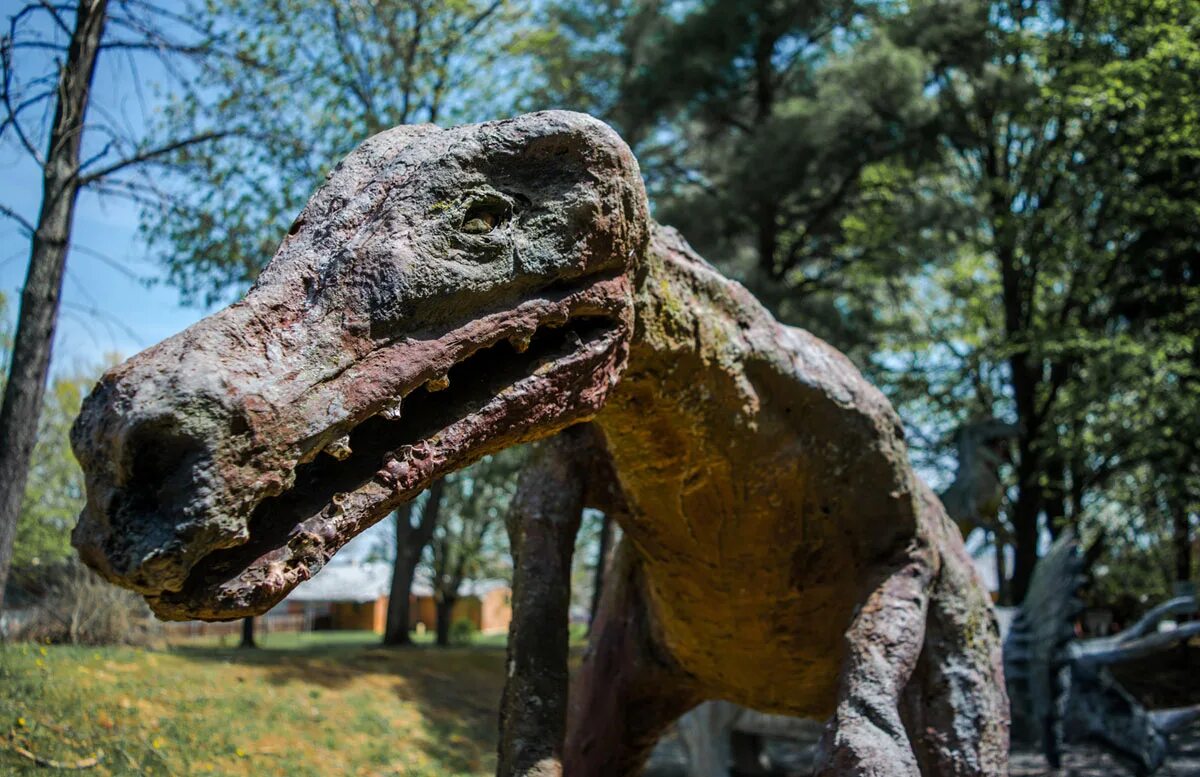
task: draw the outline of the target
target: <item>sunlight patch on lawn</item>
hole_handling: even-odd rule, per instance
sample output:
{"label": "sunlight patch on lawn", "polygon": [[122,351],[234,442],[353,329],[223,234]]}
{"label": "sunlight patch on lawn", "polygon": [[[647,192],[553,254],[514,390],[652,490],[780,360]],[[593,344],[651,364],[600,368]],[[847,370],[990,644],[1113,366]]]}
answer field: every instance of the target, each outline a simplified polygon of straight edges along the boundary
{"label": "sunlight patch on lawn", "polygon": [[69,763],[100,753],[100,763],[87,774],[346,775],[467,776],[494,774],[496,711],[503,680],[504,652],[493,647],[388,649],[378,647],[377,636],[345,634],[320,643],[308,640],[315,635],[264,635],[265,650],[249,651],[192,644],[155,652],[132,648],[91,648],[21,644],[0,646],[0,724],[8,734],[0,753],[0,773],[43,775],[60,771],[41,768],[12,750],[16,746],[40,757]]}

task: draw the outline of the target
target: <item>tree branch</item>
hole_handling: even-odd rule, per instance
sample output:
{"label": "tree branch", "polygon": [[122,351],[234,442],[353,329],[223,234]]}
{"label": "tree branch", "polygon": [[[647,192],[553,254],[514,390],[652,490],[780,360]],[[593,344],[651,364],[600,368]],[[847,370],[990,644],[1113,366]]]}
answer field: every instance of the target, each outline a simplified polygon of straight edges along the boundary
{"label": "tree branch", "polygon": [[11,99],[12,67],[10,45],[2,45],[0,49],[0,66],[3,70],[3,82],[0,97],[4,105],[7,114],[3,122],[0,122],[0,131],[10,123],[21,144],[39,166],[43,168],[45,163],[40,154],[25,133],[20,124],[19,113],[34,102],[28,100],[14,108]]}
{"label": "tree branch", "polygon": [[87,174],[79,177],[79,186],[84,187],[94,184],[104,177],[129,167],[152,161],[158,158],[193,145],[223,138],[235,134],[229,131],[211,131],[163,145],[152,149],[148,149],[132,156],[118,161]]}
{"label": "tree branch", "polygon": [[65,22],[60,15],[57,7],[44,0],[39,0],[38,4],[44,9],[49,12],[59,28],[70,37],[73,35],[73,31]]}
{"label": "tree branch", "polygon": [[36,231],[34,225],[14,210],[8,206],[0,205],[0,214],[9,218],[17,222],[28,235],[32,235]]}

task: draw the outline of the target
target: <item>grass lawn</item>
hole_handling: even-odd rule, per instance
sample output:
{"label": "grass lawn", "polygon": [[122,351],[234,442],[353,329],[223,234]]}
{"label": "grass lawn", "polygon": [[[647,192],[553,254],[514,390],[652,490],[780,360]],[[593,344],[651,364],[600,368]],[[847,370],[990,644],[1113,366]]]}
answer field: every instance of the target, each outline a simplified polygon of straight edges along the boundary
{"label": "grass lawn", "polygon": [[[374,633],[264,634],[257,652],[196,642],[159,651],[22,644],[0,646],[0,774],[194,775],[402,775],[413,777],[493,774],[497,705],[503,682],[503,641],[442,650],[427,646],[398,650],[380,648]],[[80,772],[41,767],[16,752],[17,747],[39,757],[70,764],[99,754],[99,764]]]}

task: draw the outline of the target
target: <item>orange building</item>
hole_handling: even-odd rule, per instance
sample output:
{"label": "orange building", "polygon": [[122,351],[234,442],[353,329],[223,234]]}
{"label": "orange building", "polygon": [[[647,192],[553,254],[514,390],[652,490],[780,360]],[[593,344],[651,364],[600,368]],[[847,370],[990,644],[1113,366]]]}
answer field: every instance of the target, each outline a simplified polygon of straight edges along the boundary
{"label": "orange building", "polygon": [[[503,580],[465,581],[459,589],[459,598],[452,611],[451,623],[461,620],[469,620],[483,635],[507,632],[512,616],[511,587]],[[410,598],[410,628],[416,628],[419,623],[427,630],[436,630],[436,605],[431,585],[424,581],[414,581]]]}
{"label": "orange building", "polygon": [[[370,630],[382,634],[385,628],[392,570],[392,566],[384,562],[338,563],[328,565],[310,580],[301,584],[288,596],[283,605],[289,614],[302,614],[305,618],[305,630]],[[483,634],[506,632],[511,620],[511,587],[503,580],[465,581],[460,588],[460,597],[452,611],[451,622],[467,619]],[[425,580],[415,580],[410,595],[410,629],[420,624],[432,632],[436,627],[436,610],[432,587]]]}

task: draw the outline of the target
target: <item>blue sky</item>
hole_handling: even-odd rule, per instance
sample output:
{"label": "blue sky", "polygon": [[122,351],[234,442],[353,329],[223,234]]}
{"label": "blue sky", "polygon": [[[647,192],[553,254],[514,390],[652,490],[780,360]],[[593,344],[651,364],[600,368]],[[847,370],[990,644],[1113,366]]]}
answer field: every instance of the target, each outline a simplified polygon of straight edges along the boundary
{"label": "blue sky", "polygon": [[[186,327],[208,311],[180,306],[175,290],[163,284],[148,287],[146,282],[161,279],[161,266],[149,256],[137,233],[138,211],[134,204],[113,196],[102,198],[86,190],[79,199],[63,292],[63,303],[54,350],[53,370],[69,370],[99,363],[108,352],[130,355]],[[97,121],[101,111],[138,133],[158,103],[155,85],[166,80],[165,72],[152,57],[139,57],[136,82],[127,62],[102,53],[93,89],[94,106],[87,119]],[[8,134],[0,142],[0,201],[33,222],[42,199],[40,169]],[[14,221],[0,217],[0,290],[8,299],[8,315],[14,320],[28,263],[29,242]],[[14,70],[25,79],[46,72],[46,56],[24,50],[17,53]],[[25,125],[38,133],[30,139],[40,151],[46,144],[46,133],[38,121]],[[6,20],[24,4],[16,0],[0,0],[0,16]],[[117,270],[91,252],[99,252],[127,269]],[[47,37],[54,32],[39,22],[32,30]],[[95,138],[85,138],[85,145],[95,145]]]}
{"label": "blue sky", "polygon": [[[206,312],[200,309],[180,307],[176,290],[162,284],[148,288],[143,281],[160,278],[160,266],[149,258],[137,234],[137,209],[117,197],[102,199],[87,193],[80,197],[72,243],[83,248],[70,251],[54,354],[54,370],[72,369],[97,363],[109,352],[128,356],[188,326]],[[6,149],[0,161],[4,202],[32,221],[41,202],[39,170],[28,160],[15,161],[12,149]],[[14,318],[27,266],[30,244],[14,223],[6,219],[0,227],[0,288],[9,300],[9,315]],[[99,252],[127,266],[129,273],[121,272],[83,249]]]}
{"label": "blue sky", "polygon": [[[83,191],[78,201],[52,361],[52,372],[94,371],[110,353],[127,357],[189,326],[212,310],[180,305],[178,291],[163,282],[162,265],[149,253],[138,232],[139,208],[126,199]],[[139,83],[135,83],[127,63],[102,57],[93,88],[96,109],[89,112],[88,120],[96,120],[102,112],[138,132],[159,103],[154,84],[166,79],[162,67],[149,57],[138,60]],[[0,202],[33,223],[42,200],[40,168],[10,136],[0,140]],[[15,322],[29,257],[29,241],[15,221],[0,216],[0,290],[7,298],[9,320]],[[386,542],[391,528],[386,521],[358,537],[338,554],[337,561],[362,560],[378,542]],[[15,63],[18,73],[43,73],[47,62],[34,56],[20,56]],[[0,0],[0,18],[7,20],[23,3],[12,0]],[[46,134],[36,121],[28,126],[41,132],[32,141],[41,150],[46,144]]]}

